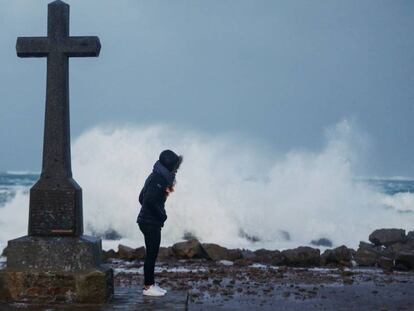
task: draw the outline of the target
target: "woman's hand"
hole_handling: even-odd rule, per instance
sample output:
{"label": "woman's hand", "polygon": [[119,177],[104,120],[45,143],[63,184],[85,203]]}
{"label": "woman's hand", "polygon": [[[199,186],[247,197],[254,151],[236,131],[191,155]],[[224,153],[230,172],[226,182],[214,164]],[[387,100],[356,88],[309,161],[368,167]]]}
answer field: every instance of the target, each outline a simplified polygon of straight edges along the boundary
{"label": "woman's hand", "polygon": [[174,185],[173,187],[167,187],[166,189],[166,193],[167,197],[173,192],[175,191]]}

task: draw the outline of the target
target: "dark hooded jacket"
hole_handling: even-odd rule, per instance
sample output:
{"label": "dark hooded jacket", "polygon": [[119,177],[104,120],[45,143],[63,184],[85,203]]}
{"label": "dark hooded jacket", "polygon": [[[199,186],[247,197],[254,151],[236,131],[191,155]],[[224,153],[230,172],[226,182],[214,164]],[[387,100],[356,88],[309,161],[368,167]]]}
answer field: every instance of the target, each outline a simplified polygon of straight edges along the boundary
{"label": "dark hooded jacket", "polygon": [[169,150],[165,150],[160,154],[160,158],[154,165],[152,173],[148,177],[139,195],[139,202],[141,205],[141,209],[137,219],[137,223],[149,224],[162,227],[167,218],[167,215],[165,209],[165,204],[167,197],[166,189],[173,186],[175,181],[175,173],[182,161],[182,157]]}

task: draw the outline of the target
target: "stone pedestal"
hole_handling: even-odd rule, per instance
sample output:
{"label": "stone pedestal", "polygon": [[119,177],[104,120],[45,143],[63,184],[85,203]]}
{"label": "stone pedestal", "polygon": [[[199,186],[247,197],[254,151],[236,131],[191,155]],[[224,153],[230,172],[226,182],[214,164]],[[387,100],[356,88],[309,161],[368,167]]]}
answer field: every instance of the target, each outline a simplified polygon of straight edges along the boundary
{"label": "stone pedestal", "polygon": [[25,236],[8,242],[8,255],[7,268],[0,271],[0,300],[20,302],[29,301],[33,302],[102,303],[109,301],[113,295],[113,270],[101,263],[101,239],[86,236],[76,237],[45,237]]}

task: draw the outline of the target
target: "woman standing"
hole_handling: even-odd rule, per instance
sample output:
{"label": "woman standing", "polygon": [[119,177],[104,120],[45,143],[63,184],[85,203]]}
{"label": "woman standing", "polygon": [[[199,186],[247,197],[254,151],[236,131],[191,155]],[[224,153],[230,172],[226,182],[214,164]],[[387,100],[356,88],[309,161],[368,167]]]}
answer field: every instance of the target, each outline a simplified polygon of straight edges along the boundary
{"label": "woman standing", "polygon": [[144,186],[139,195],[139,201],[141,205],[141,209],[137,219],[137,222],[145,240],[146,254],[144,265],[144,283],[143,294],[150,296],[163,296],[167,291],[158,286],[154,280],[154,273],[155,263],[159,250],[161,238],[161,230],[167,218],[165,207],[165,203],[167,198],[170,193],[174,192],[175,182],[175,176],[182,162],[183,158],[170,150],[164,150],[160,155],[158,160],[154,165],[153,170],[146,180]]}

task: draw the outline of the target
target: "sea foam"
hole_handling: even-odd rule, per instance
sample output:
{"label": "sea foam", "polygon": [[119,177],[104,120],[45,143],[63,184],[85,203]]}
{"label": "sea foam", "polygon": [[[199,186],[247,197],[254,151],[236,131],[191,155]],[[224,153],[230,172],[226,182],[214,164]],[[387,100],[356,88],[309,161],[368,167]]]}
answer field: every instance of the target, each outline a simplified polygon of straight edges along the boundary
{"label": "sea foam", "polygon": [[[123,237],[121,241],[104,241],[104,248],[113,247],[119,243],[125,243],[131,246],[143,246],[143,237],[136,224],[136,218],[139,211],[138,193],[160,152],[168,148],[184,155],[184,162],[177,176],[176,192],[169,197],[166,204],[168,218],[162,231],[162,245],[170,245],[181,240],[185,233],[190,233],[204,242],[217,243],[228,247],[281,249],[309,244],[312,239],[329,238],[336,247],[343,244],[356,248],[360,240],[366,240],[370,232],[380,227],[396,227],[411,230],[414,219],[414,194],[385,195],[366,183],[356,181],[360,164],[358,136],[347,121],[343,121],[327,131],[325,145],[318,152],[292,151],[285,154],[270,155],[254,145],[229,135],[215,136],[168,126],[130,126],[114,127],[100,126],[87,131],[75,140],[72,148],[74,177],[83,188],[85,232],[98,234],[114,230]],[[3,246],[8,239],[26,234],[28,214],[28,195],[20,190],[13,199],[0,209],[1,232],[0,242]]]}

